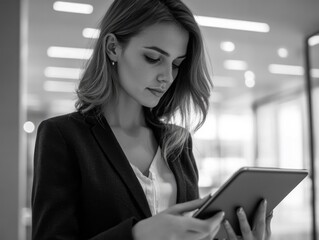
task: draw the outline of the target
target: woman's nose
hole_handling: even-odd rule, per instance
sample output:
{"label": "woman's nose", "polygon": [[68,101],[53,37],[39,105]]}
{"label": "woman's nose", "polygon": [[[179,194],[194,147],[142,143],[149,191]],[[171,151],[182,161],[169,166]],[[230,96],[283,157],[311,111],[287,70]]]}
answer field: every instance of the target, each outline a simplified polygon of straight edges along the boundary
{"label": "woman's nose", "polygon": [[158,76],[157,80],[161,82],[170,83],[173,81],[173,74],[172,67],[165,67],[165,69],[164,67]]}

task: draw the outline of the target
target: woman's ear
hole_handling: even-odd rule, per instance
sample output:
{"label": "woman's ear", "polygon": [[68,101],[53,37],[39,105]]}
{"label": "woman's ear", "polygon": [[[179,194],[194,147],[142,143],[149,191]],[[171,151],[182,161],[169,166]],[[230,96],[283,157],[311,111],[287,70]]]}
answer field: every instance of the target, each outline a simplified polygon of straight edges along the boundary
{"label": "woman's ear", "polygon": [[115,35],[111,33],[109,33],[108,35],[107,33],[105,40],[106,38],[106,44],[105,42],[106,49],[106,53],[112,62],[117,62],[121,52],[121,48],[117,39]]}

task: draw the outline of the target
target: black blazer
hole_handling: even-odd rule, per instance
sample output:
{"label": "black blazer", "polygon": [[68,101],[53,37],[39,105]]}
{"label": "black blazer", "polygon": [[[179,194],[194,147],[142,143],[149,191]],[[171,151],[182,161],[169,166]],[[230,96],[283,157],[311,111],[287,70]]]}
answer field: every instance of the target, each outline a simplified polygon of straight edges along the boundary
{"label": "black blazer", "polygon": [[[151,216],[149,206],[143,191],[129,163],[104,116],[99,119],[93,115],[84,115],[77,112],[43,121],[38,128],[34,159],[34,174],[32,194],[32,240],[60,239],[58,240],[84,239],[97,240],[122,239],[132,239],[132,228],[136,222]],[[191,139],[179,158],[173,161],[168,158],[168,162],[177,182],[177,204],[198,198],[198,174],[192,151]],[[161,137],[160,129],[152,128],[157,139]]]}

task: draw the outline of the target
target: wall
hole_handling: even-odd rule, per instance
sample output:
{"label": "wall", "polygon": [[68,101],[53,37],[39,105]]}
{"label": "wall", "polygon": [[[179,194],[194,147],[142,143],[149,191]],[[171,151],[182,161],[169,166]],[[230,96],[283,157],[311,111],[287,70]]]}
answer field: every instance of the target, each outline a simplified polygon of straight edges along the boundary
{"label": "wall", "polygon": [[20,93],[23,89],[23,84],[20,84],[21,78],[22,61],[21,54],[21,23],[23,23],[21,15],[21,7],[25,5],[24,1],[14,0],[0,0],[0,27],[1,31],[0,38],[0,81],[1,85],[0,90],[0,180],[0,240],[10,240],[23,239],[23,229],[20,215],[24,200],[23,188],[20,183],[23,182],[23,168],[21,168],[23,161],[23,145],[21,141],[23,138],[20,137],[23,117],[21,106],[21,95]]}

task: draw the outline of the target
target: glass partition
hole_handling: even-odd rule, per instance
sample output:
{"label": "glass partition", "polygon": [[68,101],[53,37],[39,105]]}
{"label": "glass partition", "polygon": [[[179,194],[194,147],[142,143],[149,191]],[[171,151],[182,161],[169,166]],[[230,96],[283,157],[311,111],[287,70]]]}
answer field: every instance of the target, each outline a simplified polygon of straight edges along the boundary
{"label": "glass partition", "polygon": [[[257,136],[258,155],[256,159],[258,166],[262,166],[303,169],[309,169],[309,162],[307,154],[307,126],[307,119],[304,114],[306,110],[305,97],[304,90],[297,93],[292,93],[292,96],[287,96],[261,105],[256,108],[257,126],[258,138]],[[309,177],[304,181],[283,200],[275,210],[272,225],[274,235],[274,239],[311,239],[311,214],[312,210],[311,205],[311,180]]]}
{"label": "glass partition", "polygon": [[309,111],[310,119],[309,123],[310,141],[310,152],[312,167],[312,176],[314,184],[313,187],[313,200],[314,211],[313,213],[316,220],[314,223],[314,235],[317,236],[318,234],[319,225],[317,219],[319,215],[318,207],[318,198],[319,200],[318,191],[318,179],[317,175],[319,168],[318,162],[319,158],[319,127],[318,123],[319,119],[319,80],[319,32],[318,32],[308,37],[306,42],[307,62],[306,68],[307,80],[308,93]]}
{"label": "glass partition", "polygon": [[[244,80],[240,74],[233,80],[237,83],[236,87],[225,89],[225,83],[230,79],[226,78],[221,79],[219,71],[220,60],[212,59],[212,64],[215,69],[215,78],[216,88],[213,94],[208,120],[198,132],[194,134],[194,152],[200,172],[199,184],[202,197],[217,190],[232,173],[242,166],[252,166],[312,169],[309,154],[309,128],[308,107],[304,72],[293,73],[288,71],[284,74],[259,76],[259,80],[256,76],[256,88],[244,90],[240,82]],[[293,191],[286,197],[274,211],[274,217],[272,222],[273,240],[308,240],[313,239],[313,231],[312,180],[309,176]],[[257,86],[269,81],[268,77],[275,81],[266,86]],[[214,97],[219,98],[219,93],[223,93],[220,101],[215,101]],[[259,67],[267,67],[263,65]]]}
{"label": "glass partition", "polygon": [[[281,167],[286,168],[310,168],[308,145],[308,119],[306,113],[306,106],[305,89],[302,84],[297,87],[273,96],[273,91],[271,99],[267,98],[256,101],[249,107],[233,108],[227,109],[213,108],[208,120],[204,125],[194,136],[194,151],[200,172],[200,184],[202,196],[215,191],[234,171],[243,166]],[[273,240],[297,240],[301,239],[310,240],[312,231],[311,178],[307,179],[285,198],[275,210],[272,224]]]}

